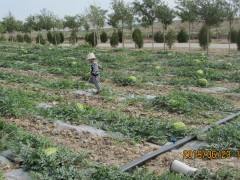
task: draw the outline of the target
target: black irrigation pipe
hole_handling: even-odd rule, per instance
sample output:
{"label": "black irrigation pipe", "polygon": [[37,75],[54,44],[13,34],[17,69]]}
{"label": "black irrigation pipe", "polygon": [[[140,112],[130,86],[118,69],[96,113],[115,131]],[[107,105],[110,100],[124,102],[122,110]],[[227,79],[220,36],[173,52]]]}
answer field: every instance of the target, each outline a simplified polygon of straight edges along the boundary
{"label": "black irrigation pipe", "polygon": [[[164,153],[169,151],[174,148],[176,148],[189,142],[193,140],[197,139],[197,135],[191,135],[193,136],[188,136],[180,140],[174,144],[169,145],[165,146],[164,146],[158,150],[157,150],[139,158],[127,164],[122,166],[121,169],[124,173],[125,172],[139,165],[141,165],[146,162]],[[239,116],[240,116],[240,110],[238,113],[234,114],[231,115],[227,117],[216,122],[215,121],[215,125],[218,125],[223,124]],[[202,129],[201,128],[201,132],[205,132],[209,130],[214,126],[210,125]]]}

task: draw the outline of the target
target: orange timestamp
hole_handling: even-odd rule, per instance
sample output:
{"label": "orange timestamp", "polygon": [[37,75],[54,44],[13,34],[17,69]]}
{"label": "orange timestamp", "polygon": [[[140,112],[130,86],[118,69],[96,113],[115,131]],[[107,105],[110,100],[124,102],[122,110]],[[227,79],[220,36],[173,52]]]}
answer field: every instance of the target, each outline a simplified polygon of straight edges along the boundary
{"label": "orange timestamp", "polygon": [[[186,159],[230,159],[231,157],[231,150],[183,150],[183,158]],[[239,150],[238,155],[240,158],[240,152]]]}

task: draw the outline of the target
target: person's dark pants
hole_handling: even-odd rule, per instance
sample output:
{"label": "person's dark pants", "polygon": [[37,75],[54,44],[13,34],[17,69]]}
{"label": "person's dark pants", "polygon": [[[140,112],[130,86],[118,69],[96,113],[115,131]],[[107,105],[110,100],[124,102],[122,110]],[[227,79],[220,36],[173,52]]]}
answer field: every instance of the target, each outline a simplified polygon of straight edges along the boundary
{"label": "person's dark pants", "polygon": [[88,81],[89,83],[94,84],[97,90],[97,92],[100,92],[101,88],[100,77],[100,75],[96,76],[91,76]]}

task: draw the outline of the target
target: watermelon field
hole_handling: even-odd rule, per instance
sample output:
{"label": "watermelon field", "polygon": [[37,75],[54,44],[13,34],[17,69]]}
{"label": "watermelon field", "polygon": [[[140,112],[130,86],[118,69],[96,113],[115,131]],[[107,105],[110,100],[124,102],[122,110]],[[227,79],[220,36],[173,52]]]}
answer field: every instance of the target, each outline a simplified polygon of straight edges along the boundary
{"label": "watermelon field", "polygon": [[[240,118],[236,118],[224,125],[215,125],[208,133],[201,133],[201,129],[240,110],[240,55],[212,55],[128,49],[117,48],[105,49],[92,48],[86,45],[72,46],[61,45],[57,46],[32,44],[0,42],[0,153],[10,151],[15,157],[15,161],[8,165],[0,164],[0,180],[4,179],[4,174],[19,168],[23,169],[31,179],[53,179],[134,180],[141,179],[146,180],[225,179],[240,179]],[[187,145],[163,154],[141,166],[127,172],[121,172],[120,167],[140,157],[158,149],[174,140],[178,141],[188,135],[197,135],[198,139],[194,143],[203,150],[231,150],[231,157],[227,158],[206,159],[198,158],[184,158],[183,151],[188,150],[192,147]],[[103,69],[101,72],[102,90],[98,95],[92,93],[93,86],[86,81],[89,77],[90,66],[86,59],[88,52],[94,52]],[[201,170],[193,176],[178,174],[169,171],[170,163],[176,159]],[[76,127],[87,128],[81,131]]]}

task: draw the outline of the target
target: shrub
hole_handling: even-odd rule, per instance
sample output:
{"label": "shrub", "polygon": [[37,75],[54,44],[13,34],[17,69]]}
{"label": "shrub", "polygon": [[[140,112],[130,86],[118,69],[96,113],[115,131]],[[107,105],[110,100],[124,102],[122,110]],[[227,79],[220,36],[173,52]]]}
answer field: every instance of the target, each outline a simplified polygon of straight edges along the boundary
{"label": "shrub", "polygon": [[69,42],[71,44],[75,44],[78,40],[76,31],[73,30],[70,35]]}
{"label": "shrub", "polygon": [[237,45],[239,52],[240,50],[240,31],[239,29],[237,36]]}
{"label": "shrub", "polygon": [[189,36],[186,31],[185,29],[180,29],[182,30],[178,32],[180,33],[177,34],[177,39],[179,43],[186,43],[188,40]]}
{"label": "shrub", "polygon": [[41,34],[38,34],[36,38],[36,43],[39,44],[39,43],[43,45],[46,44],[46,41]]}
{"label": "shrub", "polygon": [[0,37],[0,41],[6,41],[6,39],[4,35],[2,34]]}
{"label": "shrub", "polygon": [[231,30],[228,35],[228,41],[230,39],[231,44],[232,43],[236,43],[237,41],[237,37],[238,33],[235,29],[231,29]]}
{"label": "shrub", "polygon": [[90,33],[86,33],[84,37],[85,42],[87,42],[88,44],[89,34]]}
{"label": "shrub", "polygon": [[121,29],[118,29],[118,34],[119,42],[122,43],[122,38],[123,34]]}
{"label": "shrub", "polygon": [[[205,50],[206,50],[209,45],[208,43],[207,45],[207,35],[208,29],[206,25],[204,25],[201,29],[198,36],[199,40],[199,43],[201,47]],[[209,44],[211,41],[211,37],[209,32]]]}
{"label": "shrub", "polygon": [[32,41],[32,40],[29,34],[24,34],[24,38],[23,36],[24,40],[24,42],[29,43],[33,42]]}
{"label": "shrub", "polygon": [[65,39],[63,32],[58,33],[60,34],[60,43],[63,43]]}
{"label": "shrub", "polygon": [[112,33],[112,35],[110,39],[110,43],[112,47],[116,47],[118,45],[119,41],[118,33],[115,31]]}
{"label": "shrub", "polygon": [[154,41],[157,43],[163,43],[164,42],[164,38],[163,33],[159,31],[160,32],[156,32],[154,36]]}
{"label": "shrub", "polygon": [[53,35],[51,31],[48,31],[47,35],[47,39],[49,43],[52,43],[53,39]]}
{"label": "shrub", "polygon": [[143,46],[143,38],[142,33],[140,29],[135,29],[132,35],[133,40],[135,43],[135,47],[140,48],[144,47]]}
{"label": "shrub", "polygon": [[62,32],[58,32],[54,31],[56,32],[50,32],[50,30],[47,34],[47,36],[48,42],[53,44],[56,45],[60,44],[64,42],[64,36]]}
{"label": "shrub", "polygon": [[100,36],[100,39],[102,43],[106,43],[108,39],[107,33],[103,31]]}
{"label": "shrub", "polygon": [[55,31],[55,32],[52,33],[53,39],[52,40],[52,44],[56,45],[60,44],[61,38],[60,33]]}
{"label": "shrub", "polygon": [[23,36],[19,34],[17,34],[16,39],[17,42],[23,42],[24,40]]}
{"label": "shrub", "polygon": [[171,49],[173,44],[175,43],[176,37],[175,32],[172,30],[168,31],[168,32],[166,36],[166,42],[169,48],[170,49]]}
{"label": "shrub", "polygon": [[8,38],[8,41],[16,41],[16,38],[14,36],[10,35]]}
{"label": "shrub", "polygon": [[87,33],[85,36],[85,41],[91,45],[92,47],[96,47],[97,43],[97,36],[95,32],[95,38],[94,36],[94,32],[90,33]]}

